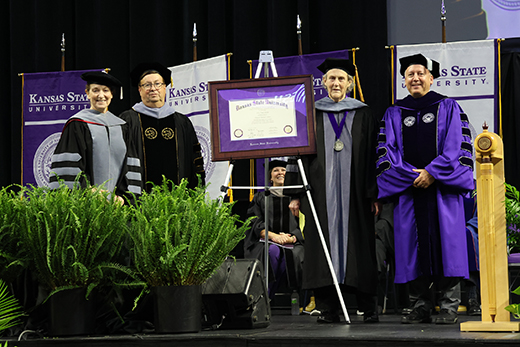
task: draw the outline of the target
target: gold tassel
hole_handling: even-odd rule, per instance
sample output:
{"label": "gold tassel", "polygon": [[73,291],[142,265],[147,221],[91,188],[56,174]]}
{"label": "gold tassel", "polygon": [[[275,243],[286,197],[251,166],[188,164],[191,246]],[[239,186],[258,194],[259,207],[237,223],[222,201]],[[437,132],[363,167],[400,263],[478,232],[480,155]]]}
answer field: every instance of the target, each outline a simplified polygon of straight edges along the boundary
{"label": "gold tassel", "polygon": [[[254,159],[250,159],[250,186],[254,186],[255,178],[255,174],[254,176],[255,170],[255,161]],[[254,189],[250,189],[249,201],[251,202],[253,200],[254,194]]]}
{"label": "gold tassel", "polygon": [[358,70],[357,66],[355,62],[355,53],[357,49],[355,48],[352,49],[353,55],[353,64],[355,68],[355,77],[357,88],[359,91],[359,97],[362,102],[365,102],[361,86],[359,77]]}
{"label": "gold tassel", "polygon": [[[391,74],[392,78],[396,79],[395,75],[394,66],[394,58],[395,60],[394,51],[394,46],[390,46],[391,52]],[[392,95],[390,96],[392,97],[391,102],[393,105],[395,98],[395,85],[392,81],[391,86],[392,84],[391,91]]]}
{"label": "gold tassel", "polygon": [[[229,202],[233,202],[233,193],[232,189],[228,189],[228,192]],[[232,176],[231,174],[230,179],[229,186],[232,186]]]}

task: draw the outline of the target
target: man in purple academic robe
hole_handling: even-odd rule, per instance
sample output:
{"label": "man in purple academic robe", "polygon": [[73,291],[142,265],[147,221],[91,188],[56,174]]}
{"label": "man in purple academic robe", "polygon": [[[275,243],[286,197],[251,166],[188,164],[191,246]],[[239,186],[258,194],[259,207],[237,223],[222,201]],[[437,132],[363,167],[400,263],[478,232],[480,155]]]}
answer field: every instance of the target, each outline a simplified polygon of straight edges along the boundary
{"label": "man in purple academic robe", "polygon": [[377,151],[377,179],[379,190],[379,198],[393,201],[395,205],[394,215],[396,268],[395,283],[410,283],[410,290],[419,297],[411,313],[402,317],[402,323],[422,323],[431,321],[431,312],[434,305],[431,288],[433,282],[441,293],[439,304],[441,311],[434,322],[440,324],[456,323],[459,298],[449,297],[447,290],[469,275],[468,266],[463,197],[474,188],[471,135],[467,117],[457,102],[430,90],[434,78],[439,76],[440,67],[438,63],[419,54],[400,59],[402,75],[410,95],[388,108],[381,123]]}

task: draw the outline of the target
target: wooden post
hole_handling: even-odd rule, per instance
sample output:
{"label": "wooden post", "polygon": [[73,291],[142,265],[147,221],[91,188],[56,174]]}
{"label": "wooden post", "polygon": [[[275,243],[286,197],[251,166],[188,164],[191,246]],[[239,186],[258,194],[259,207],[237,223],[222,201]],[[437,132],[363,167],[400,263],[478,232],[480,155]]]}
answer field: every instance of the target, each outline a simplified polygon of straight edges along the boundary
{"label": "wooden post", "polygon": [[501,138],[496,134],[487,131],[487,125],[483,125],[483,131],[475,140],[476,159],[479,244],[481,297],[482,314],[480,323],[469,321],[460,324],[460,331],[520,331],[520,322],[510,322],[510,314],[505,308],[509,303],[509,289],[506,230],[503,146]]}

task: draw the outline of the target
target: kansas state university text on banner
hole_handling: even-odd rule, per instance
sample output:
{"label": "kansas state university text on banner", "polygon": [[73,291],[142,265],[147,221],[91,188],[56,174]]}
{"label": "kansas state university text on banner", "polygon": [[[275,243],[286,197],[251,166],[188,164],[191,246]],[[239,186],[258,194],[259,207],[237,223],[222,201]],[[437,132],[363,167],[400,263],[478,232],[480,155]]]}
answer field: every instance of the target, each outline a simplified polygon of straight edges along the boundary
{"label": "kansas state university text on banner", "polygon": [[226,55],[216,57],[173,67],[171,67],[173,82],[173,86],[167,90],[166,97],[166,102],[173,107],[177,111],[189,117],[193,124],[201,146],[206,175],[206,183],[210,183],[208,188],[208,192],[211,198],[218,198],[220,191],[220,186],[224,183],[228,167],[228,162],[212,162],[211,149],[209,115],[208,92],[208,81],[219,81],[227,79],[227,64]]}
{"label": "kansas state university text on banner", "polygon": [[409,95],[400,72],[399,58],[410,55],[420,53],[440,63],[441,76],[435,79],[431,89],[439,93],[457,100],[469,118],[472,128],[472,138],[482,131],[482,125],[485,121],[496,133],[498,114],[498,99],[497,56],[495,40],[481,40],[479,41],[470,41],[441,44],[405,45],[396,47],[395,71],[394,82],[396,93],[396,99],[401,99]]}
{"label": "kansas state university text on banner", "polygon": [[33,184],[39,186],[48,186],[51,158],[58,142],[64,125],[67,119],[84,108],[88,108],[90,104],[85,92],[85,82],[80,77],[85,71],[68,71],[66,72],[32,73],[23,74],[22,142],[23,146],[22,157],[22,184]]}

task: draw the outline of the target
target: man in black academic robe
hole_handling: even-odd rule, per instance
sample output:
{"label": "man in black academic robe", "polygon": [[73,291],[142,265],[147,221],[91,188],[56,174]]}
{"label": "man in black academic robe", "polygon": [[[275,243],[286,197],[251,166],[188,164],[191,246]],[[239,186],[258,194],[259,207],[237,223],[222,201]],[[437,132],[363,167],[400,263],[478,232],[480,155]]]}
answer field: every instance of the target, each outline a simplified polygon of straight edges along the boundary
{"label": "man in black academic robe", "polygon": [[[366,104],[354,99],[346,97],[346,93],[353,89],[354,66],[346,59],[328,59],[318,68],[325,73],[323,80],[329,96],[316,102],[316,128],[317,154],[302,157],[302,161],[320,223],[331,257],[336,276],[343,290],[354,292],[357,296],[358,310],[364,312],[364,322],[378,322],[376,294],[377,282],[377,272],[375,250],[374,214],[379,212],[380,205],[377,201],[377,188],[375,174],[375,154],[377,123]],[[308,200],[304,194],[300,192],[299,199],[292,200],[290,207],[296,215],[300,208],[305,216],[305,258],[303,270],[303,289],[314,289],[317,307],[323,313],[318,319],[319,323],[339,322],[340,305]],[[289,174],[285,185],[293,185],[289,177],[298,177]]]}
{"label": "man in black academic robe", "polygon": [[[204,165],[199,142],[192,123],[189,118],[177,112],[169,105],[165,101],[166,86],[171,83],[171,71],[159,63],[141,63],[131,73],[132,84],[138,87],[142,101],[134,105],[132,109],[126,111],[119,115],[129,126],[131,134],[136,142],[142,169],[142,176],[145,183],[151,182],[157,185],[161,184],[164,176],[178,185],[183,178],[188,179],[188,187],[193,188],[199,184],[199,175],[201,184],[205,185],[205,176]],[[146,191],[151,190],[151,185],[146,184]]]}

